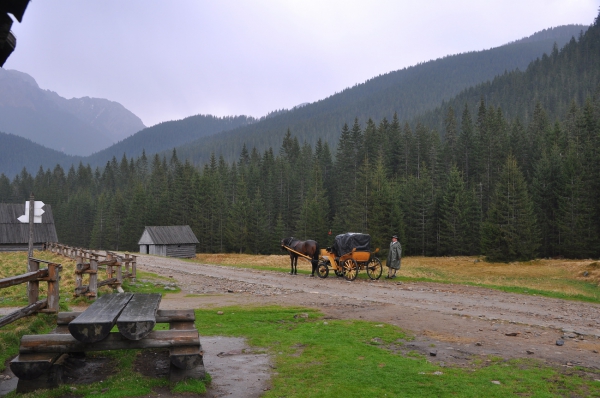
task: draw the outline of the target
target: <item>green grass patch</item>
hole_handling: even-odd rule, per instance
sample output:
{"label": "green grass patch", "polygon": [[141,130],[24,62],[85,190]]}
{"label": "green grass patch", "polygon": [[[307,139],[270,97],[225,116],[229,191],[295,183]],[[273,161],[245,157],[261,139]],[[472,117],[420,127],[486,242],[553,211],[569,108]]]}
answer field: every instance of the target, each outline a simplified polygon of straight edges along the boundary
{"label": "green grass patch", "polygon": [[31,316],[22,318],[0,328],[0,372],[4,371],[6,361],[17,355],[21,337],[28,334],[42,334],[47,333],[56,327],[56,316],[42,313],[35,316]]}
{"label": "green grass patch", "polygon": [[176,285],[176,279],[152,273],[137,270],[136,274],[137,278],[135,283],[128,279],[124,279],[122,287],[126,292],[139,293],[159,293],[164,294],[173,293],[177,293],[182,290],[176,286],[168,286],[171,285]]}
{"label": "green grass patch", "polygon": [[[226,307],[224,308],[196,311],[197,325],[201,335],[218,335],[246,337],[250,345],[271,354],[275,370],[271,382],[273,387],[263,397],[411,397],[447,397],[510,397],[524,396],[539,397],[572,396],[600,397],[600,383],[575,373],[569,374],[533,361],[508,361],[492,362],[487,366],[474,369],[439,367],[417,353],[407,356],[396,353],[392,348],[411,338],[396,326],[362,321],[324,320],[319,312],[303,308],[262,307],[258,308]],[[224,311],[221,316],[216,311]]]}

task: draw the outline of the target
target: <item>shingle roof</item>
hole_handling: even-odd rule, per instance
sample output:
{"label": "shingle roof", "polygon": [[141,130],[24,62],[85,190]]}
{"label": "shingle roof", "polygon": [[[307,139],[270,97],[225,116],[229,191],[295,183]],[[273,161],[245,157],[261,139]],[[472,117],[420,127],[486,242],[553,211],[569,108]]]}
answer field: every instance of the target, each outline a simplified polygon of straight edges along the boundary
{"label": "shingle roof", "polygon": [[[29,240],[29,225],[26,223],[22,223],[17,219],[25,213],[25,202],[18,204],[14,204],[0,203],[0,244],[27,244]],[[47,203],[43,209],[45,212],[42,216],[42,223],[34,224],[34,242],[38,243],[47,242],[58,242],[51,206]]]}
{"label": "shingle roof", "polygon": [[[195,244],[199,243],[191,228],[187,225],[183,226],[146,226],[144,233],[145,235],[147,232],[153,244]],[[137,244],[141,244],[141,240]]]}

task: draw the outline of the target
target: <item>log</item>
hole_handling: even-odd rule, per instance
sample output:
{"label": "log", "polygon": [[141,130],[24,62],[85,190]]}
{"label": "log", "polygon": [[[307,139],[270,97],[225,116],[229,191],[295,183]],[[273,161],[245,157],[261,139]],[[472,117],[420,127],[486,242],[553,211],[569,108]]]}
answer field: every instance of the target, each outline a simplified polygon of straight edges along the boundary
{"label": "log", "polygon": [[46,372],[44,372],[38,377],[32,380],[18,379],[16,393],[28,393],[40,389],[51,389],[59,387],[63,382],[63,373],[64,369],[63,364],[66,354],[58,358]]}
{"label": "log", "polygon": [[10,361],[10,367],[12,371],[19,379],[28,380],[32,380],[37,378],[47,371],[49,371],[53,364],[61,355],[60,353],[31,353],[27,354],[21,354]]}
{"label": "log", "polygon": [[111,260],[107,260],[101,261],[98,262],[98,266],[113,266],[118,265],[118,261],[115,259]]}
{"label": "log", "polygon": [[[75,273],[78,274],[82,274],[82,273],[90,268],[90,263],[77,263]],[[79,260],[82,257],[78,257]]]}
{"label": "log", "polygon": [[156,315],[162,296],[160,293],[152,293],[144,294],[138,293],[133,296],[117,320],[117,326],[120,333],[127,338],[133,340],[140,340],[150,333],[153,329],[156,323]]}
{"label": "log", "polygon": [[0,318],[0,327],[2,327],[13,322],[18,319],[28,316],[44,308],[47,304],[47,299],[37,301],[37,302],[26,307],[17,310],[4,316],[4,317]]}
{"label": "log", "polygon": [[98,288],[102,286],[115,284],[118,282],[117,279],[118,278],[112,278],[108,279],[98,282],[97,285]]}
{"label": "log", "polygon": [[[170,360],[173,365],[180,369],[192,369],[201,364],[203,365],[203,353],[200,341],[198,339],[198,344],[194,346],[182,347],[172,347],[170,350]],[[196,330],[193,322],[185,321],[187,322],[174,322],[170,323],[170,330]]]}
{"label": "log", "polygon": [[157,316],[156,321],[158,323],[185,322],[186,321],[191,322],[195,322],[195,314],[194,310],[160,310],[160,308],[157,312]]}
{"label": "log", "polygon": [[200,364],[203,364],[203,352],[200,341],[198,338],[197,344],[193,346],[177,346],[170,348],[170,359],[171,363],[178,368],[183,369],[191,369],[195,367]]}
{"label": "log", "polygon": [[2,279],[0,279],[0,289],[5,288],[27,282],[39,279],[48,276],[48,269],[42,269],[37,271],[28,272],[24,274]]}
{"label": "log", "polygon": [[100,341],[107,337],[121,312],[134,295],[131,293],[120,293],[118,294],[111,294],[103,295],[74,320],[69,323],[69,330],[72,336],[82,343],[91,343]]}
{"label": "log", "polygon": [[197,330],[165,330],[161,331],[153,331],[141,340],[130,340],[121,335],[119,332],[112,332],[103,340],[93,343],[84,343],[79,341],[70,335],[66,334],[26,335],[21,338],[20,353],[33,353],[37,352],[54,353],[97,351],[129,349],[159,349],[170,348],[176,346],[191,346],[198,345],[199,341],[199,335]]}
{"label": "log", "polygon": [[170,367],[169,380],[172,384],[187,379],[205,379],[206,376],[204,364],[202,363],[190,369],[182,369],[178,368],[171,363]]}
{"label": "log", "polygon": [[[195,321],[195,314],[193,310],[164,310],[158,309],[156,317],[156,323],[167,323],[176,322]],[[83,313],[81,312],[59,312],[57,318],[57,325],[67,325],[77,317]]]}
{"label": "log", "polygon": [[84,286],[76,287],[75,290],[75,295],[78,296],[82,295],[88,292],[89,288],[88,289],[88,285],[82,285]]}

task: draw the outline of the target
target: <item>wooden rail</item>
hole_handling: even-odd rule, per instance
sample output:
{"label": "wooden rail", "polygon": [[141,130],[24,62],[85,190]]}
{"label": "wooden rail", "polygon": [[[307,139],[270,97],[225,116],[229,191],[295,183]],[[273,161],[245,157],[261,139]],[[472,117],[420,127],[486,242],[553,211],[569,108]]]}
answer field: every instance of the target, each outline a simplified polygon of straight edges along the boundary
{"label": "wooden rail", "polygon": [[[1,318],[0,319],[0,328],[26,316],[39,312],[49,312],[54,313],[58,312],[59,304],[59,287],[60,271],[63,265],[29,257],[28,260],[28,273],[6,278],[0,280],[0,289],[9,287],[24,283],[28,283],[28,306],[17,310]],[[44,281],[48,283],[48,289],[47,296],[44,300],[39,300],[39,281]],[[48,264],[46,269],[40,269],[40,263]]]}
{"label": "wooden rail", "polygon": [[[75,272],[76,276],[75,280],[76,284],[74,296],[87,296],[91,298],[97,297],[98,288],[107,285],[120,291],[123,278],[129,278],[135,281],[136,277],[136,273],[137,257],[129,254],[120,255],[114,252],[106,251],[105,253],[72,247],[57,243],[45,243],[45,249],[53,253],[61,255],[75,260],[77,264]],[[106,279],[98,281],[98,274],[100,270],[106,270]],[[83,284],[83,278],[85,274],[89,276],[87,285]]]}

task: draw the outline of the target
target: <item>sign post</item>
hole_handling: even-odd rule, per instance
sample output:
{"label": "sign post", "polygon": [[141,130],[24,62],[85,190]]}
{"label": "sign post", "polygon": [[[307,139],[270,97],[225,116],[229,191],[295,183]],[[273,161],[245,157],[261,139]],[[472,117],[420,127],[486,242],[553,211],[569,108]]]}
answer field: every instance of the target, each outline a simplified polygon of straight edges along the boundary
{"label": "sign post", "polygon": [[17,218],[21,223],[29,223],[29,238],[28,253],[28,257],[33,257],[34,232],[34,223],[42,223],[42,216],[45,212],[42,208],[45,206],[44,202],[40,201],[34,201],[34,196],[31,192],[30,200],[25,202],[25,214]]}
{"label": "sign post", "polygon": [[34,229],[34,216],[35,210],[34,203],[34,197],[33,193],[31,193],[29,203],[29,210],[28,208],[29,216],[29,221],[28,219],[29,225],[29,233],[28,252],[28,256],[29,258],[33,257],[33,251]]}

